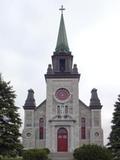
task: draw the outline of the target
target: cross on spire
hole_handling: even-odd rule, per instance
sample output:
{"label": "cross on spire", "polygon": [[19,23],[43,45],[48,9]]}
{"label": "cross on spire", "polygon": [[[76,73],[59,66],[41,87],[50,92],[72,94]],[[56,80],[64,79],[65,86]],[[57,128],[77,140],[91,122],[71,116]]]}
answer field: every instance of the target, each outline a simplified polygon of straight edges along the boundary
{"label": "cross on spire", "polygon": [[65,26],[64,21],[63,12],[65,9],[64,7],[63,9],[63,4],[59,10],[61,11],[61,17],[59,29],[57,41],[56,49],[55,50],[57,53],[62,51],[62,52],[66,53],[64,52],[68,53],[69,52],[69,48],[67,38]]}
{"label": "cross on spire", "polygon": [[63,11],[66,9],[62,7],[64,6],[62,4],[60,9],[58,9],[62,12],[60,13],[63,14]]}

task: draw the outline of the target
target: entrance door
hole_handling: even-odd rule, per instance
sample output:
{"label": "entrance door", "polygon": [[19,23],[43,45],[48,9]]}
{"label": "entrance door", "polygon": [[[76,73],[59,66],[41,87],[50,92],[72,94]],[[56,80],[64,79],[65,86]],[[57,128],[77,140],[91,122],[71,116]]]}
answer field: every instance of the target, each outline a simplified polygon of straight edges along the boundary
{"label": "entrance door", "polygon": [[66,129],[64,128],[60,128],[57,133],[57,151],[60,152],[67,152],[68,150],[68,133]]}

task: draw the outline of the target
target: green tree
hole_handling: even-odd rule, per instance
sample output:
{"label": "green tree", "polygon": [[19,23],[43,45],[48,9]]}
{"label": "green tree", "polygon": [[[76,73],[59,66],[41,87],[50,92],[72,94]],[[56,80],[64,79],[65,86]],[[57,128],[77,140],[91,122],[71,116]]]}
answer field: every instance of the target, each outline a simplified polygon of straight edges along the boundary
{"label": "green tree", "polygon": [[21,125],[21,121],[20,117],[18,113],[18,107],[15,106],[15,100],[16,96],[12,86],[10,86],[10,82],[5,82],[2,78],[0,74],[0,155],[8,155],[15,156],[22,148],[22,144],[21,146],[19,138],[21,135],[19,129]]}
{"label": "green tree", "polygon": [[90,145],[84,145],[80,147],[75,149],[73,155],[76,160],[112,160],[112,156],[110,152],[107,148],[93,144],[88,144]]}
{"label": "green tree", "polygon": [[115,103],[114,108],[112,123],[111,130],[112,128],[110,135],[108,139],[109,139],[109,141],[108,145],[113,154],[114,160],[120,160],[120,95],[118,95],[118,101]]}

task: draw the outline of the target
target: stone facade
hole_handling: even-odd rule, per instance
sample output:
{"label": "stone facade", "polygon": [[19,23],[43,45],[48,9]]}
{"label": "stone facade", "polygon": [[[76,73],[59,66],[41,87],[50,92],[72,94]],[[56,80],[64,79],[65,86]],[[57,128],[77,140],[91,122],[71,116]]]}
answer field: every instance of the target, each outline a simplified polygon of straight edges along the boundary
{"label": "stone facade", "polygon": [[[34,109],[25,109],[25,121],[23,133],[23,144],[25,148],[25,149],[36,148],[48,148],[53,152],[57,152],[58,146],[58,140],[57,133],[60,127],[61,128],[66,128],[68,133],[68,152],[73,152],[74,149],[79,146],[83,144],[88,144],[92,143],[100,145],[103,145],[103,131],[101,127],[101,109],[90,109],[90,107],[85,105],[80,99],[79,101],[78,92],[78,84],[79,80],[77,79],[49,79],[47,82],[47,99]],[[60,89],[58,88],[66,88],[70,91],[70,95],[69,99],[64,102],[63,108],[61,108],[61,112],[58,116],[57,110],[57,106],[61,104],[61,102],[56,99],[55,94],[56,90]],[[40,118],[44,118],[44,136],[41,140],[39,136],[40,132],[39,127],[39,122]],[[81,118],[85,118],[86,122],[85,127],[85,138],[81,138],[81,129],[82,125]],[[66,114],[65,115],[64,106],[68,106],[68,113]]]}
{"label": "stone facade", "polygon": [[63,15],[62,13],[61,18],[60,26],[56,50],[52,56],[52,65],[48,65],[47,74],[45,75],[47,91],[46,95],[46,99],[38,106],[36,106],[34,96],[34,92],[31,88],[28,92],[28,96],[23,107],[25,112],[25,120],[23,132],[23,145],[25,149],[36,148],[49,148],[51,152],[55,153],[56,152],[73,152],[74,149],[83,144],[90,144],[95,143],[93,144],[103,145],[103,131],[101,127],[101,109],[102,107],[99,100],[96,89],[93,89],[91,93],[90,105],[88,106],[83,103],[79,98],[79,83],[80,75],[78,72],[77,66],[75,63],[73,66],[73,57],[69,49],[66,34],[64,23]]}

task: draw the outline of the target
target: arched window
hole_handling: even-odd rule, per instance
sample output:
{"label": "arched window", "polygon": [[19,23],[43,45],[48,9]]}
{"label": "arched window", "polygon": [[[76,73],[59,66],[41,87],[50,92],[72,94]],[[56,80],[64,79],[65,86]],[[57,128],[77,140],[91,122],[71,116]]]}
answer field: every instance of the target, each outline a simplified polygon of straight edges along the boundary
{"label": "arched window", "polygon": [[57,106],[57,114],[60,115],[60,106]]}
{"label": "arched window", "polygon": [[60,70],[61,72],[65,72],[65,59],[60,59],[59,64],[60,62]]}
{"label": "arched window", "polygon": [[44,139],[44,118],[40,118],[39,123],[39,137],[40,139]]}
{"label": "arched window", "polygon": [[86,119],[82,117],[81,120],[81,139],[86,139]]}
{"label": "arched window", "polygon": [[65,109],[65,114],[68,114],[68,106],[66,104]]}
{"label": "arched window", "polygon": [[68,114],[68,106],[63,104],[59,104],[61,105],[57,105],[56,112],[58,115],[64,115]]}

